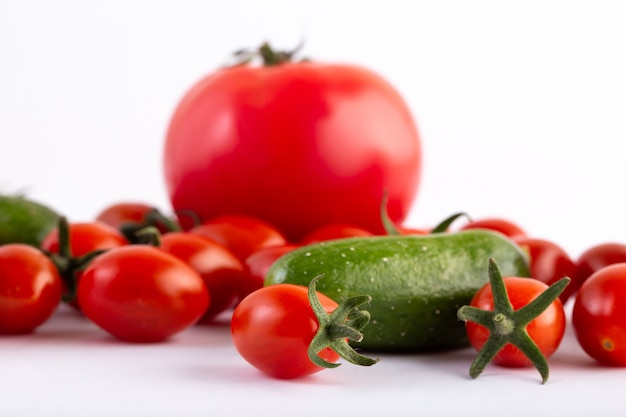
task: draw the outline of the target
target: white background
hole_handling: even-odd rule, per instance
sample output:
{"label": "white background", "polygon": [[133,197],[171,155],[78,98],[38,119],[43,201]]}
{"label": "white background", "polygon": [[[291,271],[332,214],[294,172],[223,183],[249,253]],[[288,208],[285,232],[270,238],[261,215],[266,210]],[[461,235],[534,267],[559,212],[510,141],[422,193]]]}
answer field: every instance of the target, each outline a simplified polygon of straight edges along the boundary
{"label": "white background", "polygon": [[[432,225],[453,212],[464,211],[475,217],[500,216],[515,220],[532,235],[554,240],[575,257],[588,246],[605,241],[625,241],[623,188],[626,171],[622,141],[626,136],[626,59],[624,53],[626,13],[617,1],[329,1],[158,1],[0,0],[0,191],[24,191],[79,221],[89,219],[108,203],[123,199],[143,200],[168,209],[161,169],[161,149],[170,115],[184,92],[197,80],[228,60],[232,51],[242,47],[255,47],[267,39],[280,48],[289,49],[305,38],[304,54],[321,61],[355,63],[370,67],[388,79],[401,92],[413,110],[422,135],[424,159],[422,184],[408,223],[415,226]],[[457,371],[469,364],[462,360],[453,373],[442,373],[457,382],[453,391],[436,382],[442,372],[419,369],[409,377],[403,363],[395,368],[403,370],[396,397],[391,386],[383,392],[394,400],[416,394],[414,405],[419,411],[419,401],[441,401],[454,408],[454,397],[467,389],[476,395],[475,404],[489,404],[485,399],[500,387],[540,393],[555,390],[562,410],[571,404],[570,417],[584,408],[576,396],[588,390],[582,384],[603,386],[600,374],[617,375],[591,367],[580,374],[564,364],[561,382],[538,388],[532,369],[526,378],[501,372],[471,384]],[[342,369],[336,377],[319,377],[313,386],[264,382],[283,397],[306,389],[332,397],[353,385],[371,402],[377,380],[392,382],[394,377]],[[224,377],[224,389],[240,386],[224,369],[212,376],[205,362],[186,384],[201,384],[207,396],[181,397],[181,401],[195,401],[205,411]],[[142,394],[147,403],[123,415],[175,415],[160,403],[168,390],[167,382],[147,374],[156,395]],[[56,387],[73,382],[83,384],[90,375],[83,361],[79,374],[64,372],[65,363],[50,367],[57,374],[38,381],[35,387]],[[128,380],[105,372],[113,387],[103,388],[115,403]],[[21,339],[10,343],[29,346],[40,360],[36,367],[49,367],[40,336],[36,345]],[[45,398],[62,396],[55,405],[63,409],[71,397],[68,387]],[[264,383],[243,383],[241,402]],[[422,396],[426,375],[442,389]],[[209,348],[193,357],[214,362]],[[13,394],[13,404],[37,399]],[[80,358],[80,341],[66,342]],[[475,401],[462,396],[457,411]],[[584,362],[582,352],[569,345],[571,354]],[[100,397],[96,407],[105,411],[108,403]],[[22,354],[7,347],[1,356]],[[226,356],[240,365],[231,350]],[[40,377],[35,368],[27,376]],[[23,357],[18,367],[31,362]],[[245,410],[243,402],[232,410]],[[125,348],[110,347],[119,354]]]}

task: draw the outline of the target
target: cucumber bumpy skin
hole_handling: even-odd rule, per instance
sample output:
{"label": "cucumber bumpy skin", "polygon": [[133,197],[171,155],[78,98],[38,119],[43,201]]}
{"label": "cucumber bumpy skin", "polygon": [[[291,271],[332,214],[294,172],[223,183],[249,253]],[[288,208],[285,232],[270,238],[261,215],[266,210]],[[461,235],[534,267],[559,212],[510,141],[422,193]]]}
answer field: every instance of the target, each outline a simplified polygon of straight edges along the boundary
{"label": "cucumber bumpy skin", "polygon": [[423,236],[385,236],[346,238],[309,245],[283,255],[273,264],[265,278],[265,285],[284,283],[307,285],[316,275],[325,275],[318,283],[317,290],[338,302],[357,295],[370,295],[373,299],[367,309],[371,315],[370,323],[362,331],[364,336],[358,347],[365,350],[387,352],[412,352],[447,349],[469,345],[463,322],[458,319],[456,310],[470,302],[474,294],[489,281],[488,272],[489,258],[495,259],[504,275],[529,277],[528,259],[525,252],[509,239],[495,232],[476,229],[451,233],[442,233]]}

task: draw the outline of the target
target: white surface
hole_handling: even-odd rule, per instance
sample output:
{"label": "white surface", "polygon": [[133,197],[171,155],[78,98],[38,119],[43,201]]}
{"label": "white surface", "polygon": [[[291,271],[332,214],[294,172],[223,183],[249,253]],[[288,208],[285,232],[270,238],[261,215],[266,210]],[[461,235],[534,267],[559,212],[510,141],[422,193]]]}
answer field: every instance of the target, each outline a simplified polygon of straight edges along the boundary
{"label": "white surface", "polygon": [[182,416],[339,416],[482,416],[612,416],[623,415],[623,385],[626,369],[598,367],[583,353],[569,330],[560,348],[550,360],[551,372],[548,384],[542,385],[536,369],[507,369],[491,365],[474,381],[466,375],[476,352],[470,348],[435,354],[380,355],[381,361],[372,367],[360,367],[345,363],[335,369],[323,371],[305,379],[283,381],[267,378],[249,365],[239,356],[231,342],[228,326],[196,327],[186,331],[164,344],[136,345],[117,342],[68,307],[64,306],[34,335],[2,338],[0,350],[2,412],[15,417],[30,416],[101,417],[114,415],[156,417]]}
{"label": "white surface", "polygon": [[[389,79],[403,94],[415,113],[422,134],[425,160],[420,194],[407,223],[417,226],[432,225],[453,212],[465,211],[475,217],[498,215],[517,221],[532,235],[553,239],[575,256],[592,244],[610,240],[624,241],[626,201],[622,191],[626,170],[621,149],[626,133],[626,61],[622,52],[626,29],[621,2],[381,1],[156,1],[0,0],[0,190],[25,190],[77,220],[91,219],[103,206],[120,199],[139,199],[168,208],[161,173],[161,146],[170,114],[183,93],[199,78],[226,61],[233,50],[267,41],[287,49],[306,39],[305,55],[324,61],[342,61],[366,65]],[[385,356],[374,368],[364,369],[346,365],[304,381],[284,382],[263,378],[239,359],[229,342],[227,329],[192,329],[166,345],[137,346],[115,343],[91,326],[63,311],[33,336],[0,339],[2,414],[17,416],[83,416],[308,415],[338,407],[337,415],[569,415],[615,415],[621,407],[624,371],[593,366],[569,335],[553,360],[549,384],[541,387],[535,369],[515,371],[490,368],[476,382],[465,377],[474,352],[466,351],[437,355]]]}

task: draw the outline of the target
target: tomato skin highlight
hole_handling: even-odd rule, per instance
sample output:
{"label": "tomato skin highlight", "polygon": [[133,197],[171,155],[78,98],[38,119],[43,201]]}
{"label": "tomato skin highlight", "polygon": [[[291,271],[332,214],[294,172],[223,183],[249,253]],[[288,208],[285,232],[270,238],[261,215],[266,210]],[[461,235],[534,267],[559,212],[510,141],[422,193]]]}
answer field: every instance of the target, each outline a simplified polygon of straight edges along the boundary
{"label": "tomato skin highlight", "polygon": [[626,367],[626,263],[615,263],[600,269],[590,276],[581,286],[576,297],[572,313],[572,323],[578,343],[588,355],[602,365],[617,367]]}
{"label": "tomato skin highlight", "polygon": [[208,323],[234,303],[239,289],[247,279],[247,270],[239,259],[223,245],[196,235],[185,232],[169,232],[161,237],[160,249],[182,260],[200,274],[208,290],[210,301],[207,309],[198,322]]}
{"label": "tomato skin highlight", "polygon": [[30,245],[20,243],[0,245],[0,334],[19,334],[30,333],[43,323],[53,314],[61,300],[63,285],[54,263],[41,251]]}
{"label": "tomato skin highlight", "polygon": [[580,288],[587,279],[593,274],[604,267],[610,265],[617,263],[626,262],[626,245],[621,243],[613,242],[606,242],[591,246],[581,253],[576,261],[576,273],[574,278],[574,282],[576,289]]}
{"label": "tomato skin highlight", "polygon": [[[97,221],[91,222],[75,222],[69,224],[69,234],[71,254],[75,257],[79,257],[88,254],[89,252],[123,246],[128,244],[128,240],[122,235],[120,231],[108,224]],[[58,228],[51,231],[42,241],[41,248],[52,253],[59,253],[59,233]]]}
{"label": "tomato skin highlight", "polygon": [[[562,303],[558,298],[544,311],[527,325],[527,332],[537,345],[546,358],[552,355],[557,349],[561,342],[565,332],[566,318]],[[538,280],[532,278],[510,277],[503,277],[510,301],[515,311],[529,303],[546,289],[548,285]],[[493,362],[501,366],[512,367],[525,367],[532,366],[531,362],[519,349],[511,344],[506,344],[494,357]],[[465,326],[471,344],[478,352],[489,338],[489,330],[482,326],[468,321]],[[471,300],[470,305],[485,310],[494,310],[493,296],[491,287],[488,283],[478,291]]]}
{"label": "tomato skin highlight", "polygon": [[181,260],[155,247],[147,245],[131,245],[112,249],[94,259],[84,271],[78,287],[78,301],[85,316],[110,334],[123,341],[137,343],[149,343],[160,342],[196,323],[208,307],[209,297],[207,289],[199,274]]}
{"label": "tomato skin highlight", "polygon": [[259,219],[250,216],[236,215],[230,215],[218,216],[190,229],[189,233],[194,234],[219,243],[228,249],[243,262],[251,254],[263,248],[283,245],[287,243],[285,236],[277,229],[272,225]]}
{"label": "tomato skin highlight", "polygon": [[533,238],[526,236],[517,236],[512,238],[521,247],[528,252],[531,273],[531,277],[550,285],[564,277],[569,277],[572,281],[564,290],[559,297],[564,304],[576,290],[572,284],[577,270],[576,264],[568,254],[562,247],[551,241],[545,239]]}
{"label": "tomato skin highlight", "polygon": [[[292,284],[277,284],[264,287],[252,293],[241,301],[235,309],[231,321],[231,335],[237,351],[250,364],[271,377],[282,379],[289,379],[306,376],[325,369],[314,364],[307,355],[308,348],[319,327],[318,321],[309,303],[306,287]],[[318,299],[329,314],[336,308],[338,304],[318,291]],[[328,362],[337,362],[339,355],[327,347],[319,355]]]}
{"label": "tomato skin highlight", "polygon": [[518,236],[525,236],[526,232],[520,226],[513,222],[502,218],[485,218],[481,219],[473,220],[462,226],[460,230],[479,229],[486,229],[499,232],[510,238]]}
{"label": "tomato skin highlight", "polygon": [[266,67],[238,66],[216,71],[198,82],[185,94],[171,118],[164,147],[164,178],[173,208],[178,212],[189,210],[198,214],[203,221],[221,214],[236,213],[251,215],[275,225],[293,242],[297,242],[308,232],[328,223],[349,222],[379,233],[383,232],[379,214],[380,203],[386,189],[389,197],[389,215],[396,222],[405,218],[416,195],[421,173],[421,143],[415,122],[406,103],[391,85],[373,72],[357,66],[299,62]]}

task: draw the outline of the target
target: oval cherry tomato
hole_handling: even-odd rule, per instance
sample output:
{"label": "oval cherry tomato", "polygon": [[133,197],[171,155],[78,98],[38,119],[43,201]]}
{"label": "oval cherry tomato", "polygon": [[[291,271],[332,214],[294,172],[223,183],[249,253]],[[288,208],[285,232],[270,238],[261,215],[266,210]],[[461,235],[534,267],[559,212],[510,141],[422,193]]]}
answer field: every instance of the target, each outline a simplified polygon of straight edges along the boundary
{"label": "oval cherry tomato", "polygon": [[[278,378],[294,378],[318,372],[324,369],[314,364],[308,357],[308,348],[319,327],[318,321],[309,303],[306,287],[289,284],[277,284],[262,288],[252,293],[242,300],[235,309],[231,321],[231,333],[236,349],[247,362],[268,375]],[[318,292],[318,297],[325,310],[330,313],[337,307],[337,303]],[[331,349],[325,348],[318,355],[329,362],[336,362],[340,356]]]}
{"label": "oval cherry tomato", "polygon": [[308,61],[286,62],[263,66],[239,65],[215,71],[197,83],[184,96],[171,117],[164,149],[164,174],[170,199],[176,211],[190,210],[197,213],[203,221],[221,214],[240,213],[256,217],[275,225],[293,242],[301,240],[304,235],[326,223],[348,222],[378,233],[384,232],[378,211],[385,189],[389,198],[389,216],[397,222],[407,215],[417,191],[421,172],[421,144],[416,124],[406,103],[396,89],[378,75],[367,69],[352,65],[325,64]]}
{"label": "oval cherry tomato", "polygon": [[160,342],[195,324],[206,311],[209,303],[209,296],[206,286],[198,273],[178,258],[150,245],[129,245],[112,249],[94,259],[85,270],[78,287],[78,301],[84,314],[98,326],[122,341],[141,343]]}
{"label": "oval cherry tomato", "polygon": [[578,342],[586,353],[600,363],[609,366],[626,366],[626,263],[615,263],[602,268],[590,276],[581,286],[576,297],[572,313],[572,322]]}
{"label": "oval cherry tomato", "polygon": [[527,234],[520,226],[508,220],[499,218],[484,218],[470,221],[461,227],[461,230],[474,229],[486,229],[499,232],[509,237],[523,236]]}
{"label": "oval cherry tomato", "polygon": [[0,247],[0,334],[19,334],[31,332],[48,319],[56,309],[61,300],[62,288],[62,282],[54,264],[44,253],[32,246],[24,244],[5,244]]}
{"label": "oval cherry tomato", "polygon": [[[559,299],[555,299],[550,306],[529,323],[526,328],[529,335],[535,342],[546,358],[552,355],[560,344],[564,335],[566,320],[562,303]],[[504,277],[503,279],[509,298],[514,310],[517,310],[527,305],[546,289],[548,285],[536,279],[515,277]],[[493,362],[501,366],[516,367],[523,367],[532,365],[529,359],[515,346],[507,344],[494,357]],[[471,344],[476,350],[480,350],[488,338],[490,333],[486,328],[473,322],[467,321],[466,326],[467,333]],[[470,305],[485,310],[494,310],[494,303],[491,287],[488,283],[480,289],[471,300]]]}
{"label": "oval cherry tomato", "polygon": [[240,286],[238,293],[239,299],[243,299],[249,294],[258,289],[264,286],[265,276],[274,262],[284,254],[296,249],[301,246],[293,244],[284,244],[286,245],[268,247],[259,250],[247,257],[244,263],[247,269],[247,278],[244,283]]}
{"label": "oval cherry tomato", "polygon": [[[72,256],[79,257],[96,250],[102,250],[127,245],[128,241],[119,230],[112,226],[98,221],[91,222],[76,222],[68,224],[69,230],[70,248]],[[42,242],[41,248],[51,253],[59,253],[59,234],[58,227],[49,233]]]}
{"label": "oval cherry tomato", "polygon": [[[529,255],[530,271],[530,276],[549,285],[554,283],[564,277],[569,277],[572,281],[576,272],[576,264],[562,247],[551,241],[545,239],[533,238],[526,236],[517,236],[512,238],[522,249],[526,250]],[[575,290],[571,282],[561,294],[559,297],[564,304],[567,301]]]}
{"label": "oval cherry tomato", "polygon": [[119,230],[124,224],[130,223],[137,224],[142,224],[145,220],[146,215],[156,208],[143,202],[117,202],[106,207],[96,215],[96,220],[110,225]]}
{"label": "oval cherry tomato", "polygon": [[189,230],[189,233],[199,235],[224,245],[228,249],[243,262],[251,254],[262,248],[283,245],[288,242],[281,232],[268,223],[252,217],[240,215],[224,215],[210,220]]}
{"label": "oval cherry tomato", "polygon": [[216,316],[224,311],[234,303],[240,288],[248,279],[246,269],[240,260],[224,246],[218,243],[199,236],[184,232],[171,232],[161,236],[160,248],[182,260],[199,273],[207,287],[210,298],[209,305],[199,322],[207,323],[212,321]]}
{"label": "oval cherry tomato", "polygon": [[[76,222],[68,224],[69,250],[69,256],[62,261],[68,269],[62,272],[62,278],[64,282],[64,288],[65,298],[71,306],[79,310],[81,309],[75,296],[75,291],[82,275],[82,267],[79,269],[72,267],[74,261],[95,251],[106,250],[126,245],[130,243],[119,230],[105,223],[95,221],[91,222]],[[49,253],[59,255],[61,254],[59,229],[55,228],[42,241],[41,248]],[[64,253],[62,256],[66,257]]]}
{"label": "oval cherry tomato", "polygon": [[372,236],[373,233],[361,227],[348,224],[339,223],[335,223],[322,226],[307,234],[300,242],[301,245],[316,243],[334,239],[353,237],[361,237]]}
{"label": "oval cherry tomato", "polygon": [[576,272],[573,284],[577,290],[592,274],[605,267],[617,263],[626,262],[626,245],[621,243],[613,242],[605,242],[590,247],[580,254],[576,261]]}

